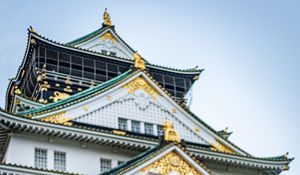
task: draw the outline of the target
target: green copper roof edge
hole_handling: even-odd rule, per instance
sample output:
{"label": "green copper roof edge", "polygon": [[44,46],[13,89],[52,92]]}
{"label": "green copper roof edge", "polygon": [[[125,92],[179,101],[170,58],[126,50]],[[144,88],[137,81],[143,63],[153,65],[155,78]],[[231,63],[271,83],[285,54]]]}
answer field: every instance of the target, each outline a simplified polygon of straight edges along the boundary
{"label": "green copper roof edge", "polygon": [[215,134],[221,138],[224,142],[226,142],[237,149],[242,152],[248,156],[251,156],[252,158],[252,155],[248,153],[233,143],[227,139],[225,139],[222,137],[223,136],[219,134],[218,131],[217,131],[210,126],[196,115],[194,113],[187,109],[183,109],[186,111],[190,114],[191,114],[192,117],[201,123]]}
{"label": "green copper roof edge", "polygon": [[96,86],[85,90],[77,93],[63,100],[46,105],[39,108],[31,109],[17,113],[17,114],[24,115],[34,114],[51,109],[58,106],[66,104],[78,99],[78,98],[82,98],[85,96],[93,94],[96,92],[115,84],[117,82],[122,80],[132,73],[132,71],[130,68],[129,70],[120,75],[109,80],[101,84],[96,85]]}
{"label": "green copper roof edge", "polygon": [[30,166],[16,164],[8,163],[0,163],[0,166],[12,167],[16,168],[14,167],[26,169],[28,170],[39,171],[50,173],[55,173],[65,175],[80,175],[80,174],[72,172],[61,171],[57,170],[46,169],[42,168],[38,168]]}
{"label": "green copper roof edge", "polygon": [[103,31],[109,27],[103,27],[101,28],[100,28],[90,33],[76,39],[68,42],[66,43],[65,44],[73,46],[79,44],[80,44],[86,41],[91,38],[92,38]]}
{"label": "green copper roof edge", "polygon": [[[56,44],[67,47],[78,50],[79,51],[84,51],[92,53],[97,54],[108,57],[112,57],[118,59],[126,61],[129,61],[133,63],[133,60],[126,58],[114,56],[106,55],[102,54],[102,53],[90,50],[81,48],[79,47],[74,47],[73,45],[65,44],[58,42],[42,36],[39,34],[35,33],[33,34],[43,39],[53,43]],[[152,66],[155,68],[161,68],[166,70],[166,71],[170,70],[171,71],[178,71],[178,73],[190,73],[199,74],[205,69],[194,69],[196,68],[182,69],[172,68],[155,64],[154,64],[147,62],[147,65]],[[122,41],[127,45],[123,40]],[[116,35],[118,36],[117,33]]]}
{"label": "green copper roof edge", "polygon": [[[191,114],[192,114],[193,117],[199,120],[201,120],[199,121],[203,124],[216,134],[222,138],[217,132],[218,131],[216,131],[204,122],[198,117],[189,110],[186,111]],[[222,139],[229,143],[236,148],[242,152],[248,155],[250,155],[250,154],[246,152],[234,144],[228,140]],[[51,42],[65,46],[67,46],[60,43],[53,41],[39,35],[40,34],[34,33],[32,34],[36,35],[37,35],[37,36],[47,40]],[[28,111],[29,113],[29,110],[25,111],[21,111],[23,112],[19,114],[23,114]],[[52,103],[48,105],[54,104],[55,103]],[[45,107],[49,106],[47,105],[45,106],[43,107]],[[84,49],[80,49],[78,50],[82,50]],[[35,110],[37,109],[33,109],[31,110]],[[68,46],[66,47],[71,47],[69,46]],[[79,49],[77,48],[76,48],[74,49]],[[73,48],[72,46],[71,48]],[[35,111],[34,113],[36,113]]]}
{"label": "green copper roof edge", "polygon": [[149,149],[137,155],[128,161],[108,171],[100,174],[101,175],[111,175],[116,174],[135,163],[135,162],[143,160],[145,157],[150,155],[154,153],[159,150],[157,149],[160,147],[156,146],[154,147]]}
{"label": "green copper roof edge", "polygon": [[10,79],[9,80],[8,87],[7,85],[6,91],[5,108],[6,109],[10,108],[9,107],[9,100],[8,100],[10,89],[13,87],[11,87],[14,82],[15,84],[15,82],[20,75],[20,71],[23,66],[24,66],[26,62],[26,58],[29,53],[30,49],[30,47],[31,43],[29,42],[32,34],[33,34],[31,30],[28,27],[27,29],[28,33],[27,34],[27,39],[25,52],[22,59],[21,64],[18,68],[18,70],[15,77]]}

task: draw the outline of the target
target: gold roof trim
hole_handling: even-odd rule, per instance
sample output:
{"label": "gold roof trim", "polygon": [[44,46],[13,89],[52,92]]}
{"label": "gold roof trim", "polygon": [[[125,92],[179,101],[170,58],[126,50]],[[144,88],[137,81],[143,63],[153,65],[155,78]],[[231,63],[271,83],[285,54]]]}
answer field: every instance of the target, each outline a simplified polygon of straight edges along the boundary
{"label": "gold roof trim", "polygon": [[67,111],[65,111],[55,114],[49,116],[45,118],[42,118],[41,121],[52,123],[57,124],[62,124],[67,126],[71,126],[72,124],[72,122],[70,122],[71,118],[68,118],[64,117],[64,116],[66,112]]}

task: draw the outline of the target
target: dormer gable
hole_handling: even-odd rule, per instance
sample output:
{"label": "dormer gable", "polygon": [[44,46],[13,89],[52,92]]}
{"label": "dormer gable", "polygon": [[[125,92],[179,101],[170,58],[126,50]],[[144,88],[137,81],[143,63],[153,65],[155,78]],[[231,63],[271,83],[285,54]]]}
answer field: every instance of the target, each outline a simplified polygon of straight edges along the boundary
{"label": "dormer gable", "polygon": [[[82,124],[94,125],[104,127],[123,130],[123,132],[133,131],[133,123],[138,122],[140,126],[140,134],[148,134],[158,136],[162,125],[165,119],[169,119],[180,132],[182,138],[187,141],[200,144],[209,145],[215,150],[233,154],[247,154],[229,142],[221,137],[211,128],[191,112],[183,105],[178,104],[171,95],[158,84],[147,72],[136,70],[135,71],[127,72],[104,84],[96,86],[70,97],[52,104],[47,105],[30,111],[25,111],[19,114],[33,117],[33,118],[49,122],[70,125],[74,122]],[[125,126],[120,128],[120,122]]]}
{"label": "dormer gable", "polygon": [[114,29],[114,27],[110,27],[104,26],[104,27],[78,39],[68,43],[66,44],[76,47],[100,53],[107,55],[114,56],[122,58],[133,59],[133,55],[134,53],[133,49],[126,44],[117,34]]}
{"label": "dormer gable", "polygon": [[162,175],[166,174],[171,175],[211,175],[210,170],[187,151],[184,146],[180,144],[168,143],[164,145],[161,143],[160,145],[152,149],[151,149],[144,153],[135,157],[131,160],[109,171],[101,174],[104,175]]}

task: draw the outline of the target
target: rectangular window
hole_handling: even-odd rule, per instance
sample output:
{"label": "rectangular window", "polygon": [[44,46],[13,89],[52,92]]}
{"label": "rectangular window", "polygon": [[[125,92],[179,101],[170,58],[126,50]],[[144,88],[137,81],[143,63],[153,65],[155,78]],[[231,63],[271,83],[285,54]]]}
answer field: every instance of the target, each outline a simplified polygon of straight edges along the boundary
{"label": "rectangular window", "polygon": [[54,151],[54,168],[55,170],[64,171],[66,170],[66,153],[64,152]]}
{"label": "rectangular window", "polygon": [[158,136],[162,136],[164,132],[163,127],[162,125],[157,125],[157,130]]}
{"label": "rectangular window", "polygon": [[138,121],[132,120],[131,122],[132,128],[132,132],[139,133],[140,133],[140,122]]}
{"label": "rectangular window", "polygon": [[112,167],[111,163],[111,160],[107,159],[102,159],[101,157],[100,162],[100,167],[101,173],[104,172],[111,170],[111,165]]}
{"label": "rectangular window", "polygon": [[123,130],[127,130],[127,119],[119,118],[118,121],[119,129]]}
{"label": "rectangular window", "polygon": [[153,124],[147,123],[145,123],[145,134],[149,135],[153,135]]}
{"label": "rectangular window", "polygon": [[38,168],[45,168],[46,170],[47,166],[47,151],[46,149],[36,148],[35,147],[34,163],[35,167]]}

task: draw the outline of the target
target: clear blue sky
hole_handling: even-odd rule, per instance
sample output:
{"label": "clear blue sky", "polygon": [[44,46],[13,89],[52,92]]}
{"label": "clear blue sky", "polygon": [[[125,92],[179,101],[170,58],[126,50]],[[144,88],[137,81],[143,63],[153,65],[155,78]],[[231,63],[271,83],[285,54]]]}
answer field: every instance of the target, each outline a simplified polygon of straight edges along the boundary
{"label": "clear blue sky", "polygon": [[228,126],[234,133],[231,137],[232,141],[255,156],[277,156],[289,151],[291,156],[296,158],[292,164],[289,172],[283,174],[300,175],[300,117],[300,9],[300,1],[286,0],[254,0],[244,1],[240,0],[224,1],[170,1],[119,1],[109,0],[86,1],[82,0],[64,1],[55,0],[43,1],[34,1],[0,0],[0,61],[0,107],[4,107],[5,95],[8,79],[15,76],[24,54],[26,45],[27,29],[30,25],[34,26],[38,33],[51,39],[62,42],[66,42],[88,33],[100,27],[103,10],[107,7],[110,13],[118,34],[130,45],[149,61],[153,63],[178,68],[188,68],[198,65],[205,70],[193,88],[193,99],[192,110],[215,129],[220,130]]}

